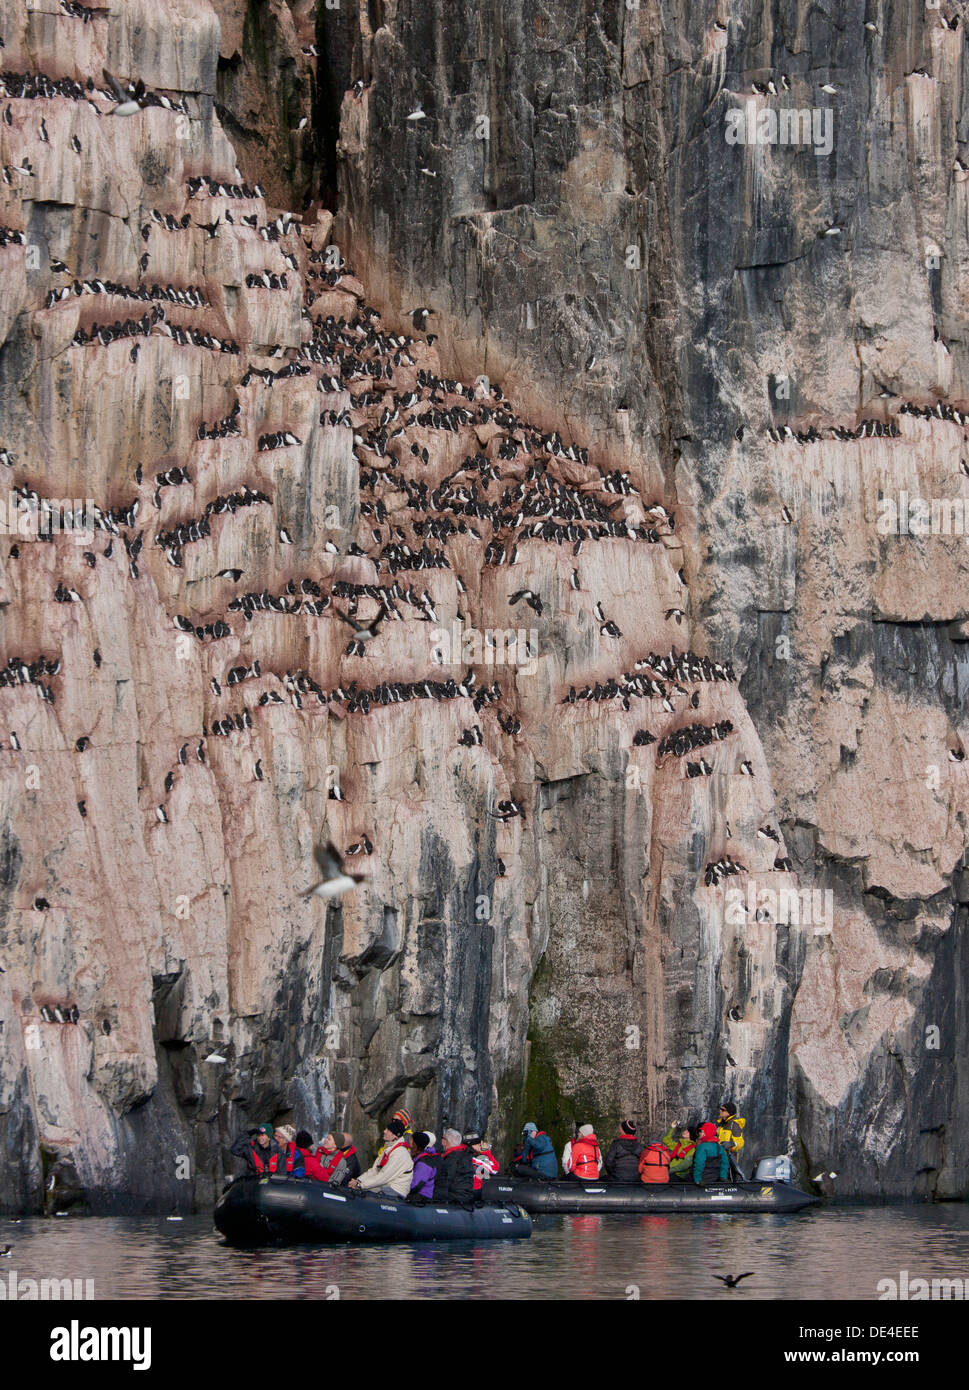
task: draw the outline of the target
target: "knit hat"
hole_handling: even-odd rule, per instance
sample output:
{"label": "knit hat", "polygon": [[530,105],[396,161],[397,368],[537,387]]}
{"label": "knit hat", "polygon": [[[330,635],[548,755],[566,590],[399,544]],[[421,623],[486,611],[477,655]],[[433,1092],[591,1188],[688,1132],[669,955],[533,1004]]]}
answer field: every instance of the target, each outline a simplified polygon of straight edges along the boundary
{"label": "knit hat", "polygon": [[707,1122],[701,1125],[699,1138],[703,1142],[716,1142],[717,1136],[717,1127],[711,1122]]}
{"label": "knit hat", "polygon": [[393,1113],[393,1119],[401,1121],[403,1128],[402,1133],[410,1129],[412,1125],[412,1118],[409,1111],[401,1107]]}
{"label": "knit hat", "polygon": [[634,1122],[624,1120],[621,1124],[621,1130],[622,1134],[628,1137],[633,1137],[636,1133],[636,1126]]}
{"label": "knit hat", "polygon": [[436,1135],[431,1131],[424,1131],[424,1137],[425,1141],[424,1148],[432,1148],[436,1143]]}
{"label": "knit hat", "polygon": [[523,1127],[523,1133],[532,1134],[537,1133],[537,1125],[533,1122],[527,1122]]}
{"label": "knit hat", "polygon": [[579,1127],[578,1133],[580,1138],[586,1138],[594,1135],[594,1127],[590,1124],[586,1124]]}
{"label": "knit hat", "polygon": [[430,1137],[426,1132],[420,1131],[413,1135],[415,1148],[419,1151],[423,1151],[430,1147]]}
{"label": "knit hat", "polygon": [[290,1143],[294,1142],[296,1134],[295,1126],[287,1125],[277,1127],[277,1132],[281,1134],[284,1138],[286,1143]]}
{"label": "knit hat", "polygon": [[297,1147],[303,1149],[312,1147],[312,1135],[303,1128],[295,1133],[295,1142]]}
{"label": "knit hat", "polygon": [[394,1117],[386,1124],[386,1129],[392,1133],[397,1137],[402,1137],[406,1131],[406,1127],[404,1123],[401,1119]]}
{"label": "knit hat", "polygon": [[332,1137],[338,1149],[343,1149],[349,1147],[352,1143],[352,1136],[346,1133],[338,1131],[331,1131]]}
{"label": "knit hat", "polygon": [[274,1129],[271,1123],[264,1123],[258,1126],[258,1131],[266,1134],[271,1140],[274,1136]]}

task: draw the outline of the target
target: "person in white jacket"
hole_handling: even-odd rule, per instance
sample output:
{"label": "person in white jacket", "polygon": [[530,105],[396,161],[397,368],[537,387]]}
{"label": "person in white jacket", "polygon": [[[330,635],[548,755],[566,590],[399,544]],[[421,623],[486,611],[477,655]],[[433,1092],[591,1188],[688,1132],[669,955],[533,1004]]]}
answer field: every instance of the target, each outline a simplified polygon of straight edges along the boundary
{"label": "person in white jacket", "polygon": [[406,1197],[410,1190],[414,1166],[408,1140],[403,1122],[393,1118],[383,1132],[384,1147],[373,1165],[356,1179],[351,1180],[347,1186],[380,1195],[395,1197]]}

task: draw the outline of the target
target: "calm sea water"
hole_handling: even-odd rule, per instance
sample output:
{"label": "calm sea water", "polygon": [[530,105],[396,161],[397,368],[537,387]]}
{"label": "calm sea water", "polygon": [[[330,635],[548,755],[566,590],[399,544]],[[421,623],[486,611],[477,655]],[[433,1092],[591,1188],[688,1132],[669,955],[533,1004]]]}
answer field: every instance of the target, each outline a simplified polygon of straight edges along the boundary
{"label": "calm sea water", "polygon": [[[933,1206],[828,1207],[785,1217],[769,1215],[574,1216],[537,1218],[530,1241],[503,1242],[237,1251],[225,1245],[208,1218],[122,1218],[0,1219],[0,1245],[11,1244],[11,1255],[0,1262],[0,1277],[93,1279],[95,1298],[118,1299],[451,1299],[462,1298],[561,1299],[625,1299],[636,1285],[643,1299],[877,1299],[877,1281],[908,1269],[909,1277],[959,1277],[969,1282],[969,1204]],[[755,1271],[736,1291],[727,1291],[712,1275]]]}

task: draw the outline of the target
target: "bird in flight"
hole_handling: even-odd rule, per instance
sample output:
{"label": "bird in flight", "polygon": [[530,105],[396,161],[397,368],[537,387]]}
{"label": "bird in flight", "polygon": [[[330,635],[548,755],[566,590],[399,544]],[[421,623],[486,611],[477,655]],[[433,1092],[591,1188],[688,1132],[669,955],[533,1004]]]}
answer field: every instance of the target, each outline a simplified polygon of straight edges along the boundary
{"label": "bird in flight", "polygon": [[137,83],[126,91],[121,86],[117,80],[107,69],[103,68],[103,74],[114,94],[118,104],[110,114],[123,117],[135,114],[141,109],[146,92],[143,81],[139,79]]}
{"label": "bird in flight", "polygon": [[714,1275],[713,1277],[724,1283],[726,1287],[735,1289],[742,1279],[749,1277],[755,1272],[750,1271],[736,1275]]}
{"label": "bird in flight", "polygon": [[320,881],[301,894],[304,899],[313,896],[330,897],[339,897],[364,880],[365,875],[348,874],[344,869],[341,857],[331,840],[326,846],[320,845],[314,849],[314,857],[323,877]]}

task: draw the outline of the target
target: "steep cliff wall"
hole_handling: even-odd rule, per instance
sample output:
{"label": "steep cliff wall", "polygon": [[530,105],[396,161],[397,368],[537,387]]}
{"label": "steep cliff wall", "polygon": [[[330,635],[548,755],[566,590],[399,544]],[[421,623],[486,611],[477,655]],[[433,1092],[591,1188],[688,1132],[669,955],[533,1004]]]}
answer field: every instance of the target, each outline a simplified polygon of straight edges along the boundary
{"label": "steep cliff wall", "polygon": [[[552,1125],[631,1112],[653,1127],[735,1095],[766,1152],[789,1142],[864,1191],[963,1190],[966,1160],[951,1141],[964,1111],[964,922],[953,918],[953,868],[963,852],[962,619],[960,542],[879,536],[878,494],[959,495],[962,423],[898,411],[942,397],[957,405],[961,181],[951,178],[961,43],[930,14],[911,34],[806,33],[793,12],[784,25],[665,9],[546,5],[516,18],[498,7],[112,4],[92,12],[46,0],[7,7],[3,55],[0,446],[20,506],[2,546],[1,830],[0,1201],[36,1204],[42,1191],[181,1208],[213,1197],[230,1135],[264,1115],[363,1129],[400,1099],[428,1122],[491,1123],[503,1140],[531,1108]],[[843,90],[830,157],[724,142],[726,96],[774,70]],[[348,850],[366,881],[336,909],[302,897],[320,835]],[[728,888],[832,890],[834,919],[779,924],[767,898],[730,906]],[[29,535],[39,498],[89,500],[90,534]],[[937,107],[903,70],[917,36],[947,64]],[[945,250],[944,273],[926,269],[903,211],[916,203]],[[102,67],[150,93],[137,115],[115,116]],[[899,436],[836,439],[831,429],[894,417]],[[338,610],[384,623],[359,656]],[[786,421],[817,442],[774,441]],[[870,88],[840,78],[866,61]],[[431,307],[430,340],[408,313]]]}

